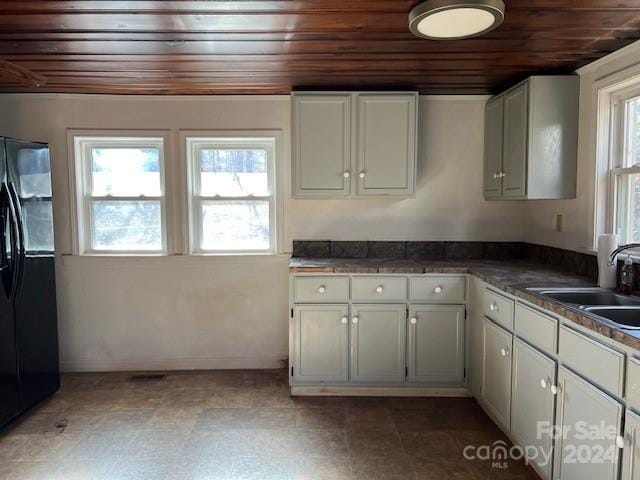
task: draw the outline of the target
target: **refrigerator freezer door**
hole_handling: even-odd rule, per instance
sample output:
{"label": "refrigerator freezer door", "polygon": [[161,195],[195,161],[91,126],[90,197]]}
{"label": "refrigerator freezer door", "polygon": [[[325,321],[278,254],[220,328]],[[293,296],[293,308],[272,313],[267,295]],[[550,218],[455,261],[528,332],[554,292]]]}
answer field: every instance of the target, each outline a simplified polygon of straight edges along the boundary
{"label": "refrigerator freezer door", "polygon": [[[5,238],[5,234],[9,232],[11,223],[9,208],[9,199],[7,187],[0,182],[2,189],[0,193],[0,245],[1,249],[0,268],[0,275],[2,276],[3,288],[0,288],[0,426],[4,425],[20,412],[19,401],[17,356],[15,342],[15,328],[13,306],[8,297],[12,289],[12,282],[13,274],[11,266],[11,254],[12,248],[10,240]],[[4,157],[4,139],[0,137],[0,177],[4,177],[6,171]]]}
{"label": "refrigerator freezer door", "polygon": [[20,386],[21,408],[26,409],[55,392],[59,387],[59,371],[55,267],[50,163],[48,146],[42,144],[30,143],[7,139],[8,182],[20,221],[23,239],[19,285],[14,303]]}

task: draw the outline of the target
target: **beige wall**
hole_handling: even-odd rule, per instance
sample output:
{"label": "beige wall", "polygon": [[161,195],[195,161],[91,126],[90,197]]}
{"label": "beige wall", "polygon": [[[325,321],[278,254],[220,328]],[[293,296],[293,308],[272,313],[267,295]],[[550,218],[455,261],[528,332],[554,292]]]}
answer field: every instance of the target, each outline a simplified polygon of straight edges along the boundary
{"label": "beige wall", "polygon": [[[179,170],[178,130],[255,129],[281,130],[285,139],[282,160],[283,251],[290,251],[292,239],[522,240],[525,229],[523,216],[526,206],[519,202],[489,203],[482,200],[482,162],[484,97],[427,97],[421,99],[418,190],[415,199],[291,200],[289,152],[290,105],[288,97],[152,97],[41,95],[0,95],[0,134],[50,143],[53,165],[54,202],[61,353],[62,367],[66,370],[274,367],[288,355],[288,255],[239,257],[90,258],[69,256],[72,250],[67,139],[67,129],[167,129],[172,131],[173,147],[167,154],[167,170]],[[182,199],[178,197],[172,207],[178,213]]]}
{"label": "beige wall", "polygon": [[[524,239],[529,242],[582,251],[594,249],[594,240],[598,231],[603,232],[602,225],[597,226],[595,221],[596,213],[596,169],[597,87],[607,83],[607,78],[629,67],[640,64],[640,41],[631,45],[604,58],[584,68],[579,72],[581,77],[580,98],[580,115],[577,183],[577,198],[572,200],[550,201],[526,201],[526,215]],[[562,213],[564,217],[564,232],[556,232],[554,228],[554,217],[555,213]]]}

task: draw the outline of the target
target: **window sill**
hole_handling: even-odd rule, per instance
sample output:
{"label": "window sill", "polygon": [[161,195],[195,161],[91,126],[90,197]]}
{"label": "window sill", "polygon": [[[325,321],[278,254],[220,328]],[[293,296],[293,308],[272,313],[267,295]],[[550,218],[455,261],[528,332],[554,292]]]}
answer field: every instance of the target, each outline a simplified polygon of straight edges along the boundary
{"label": "window sill", "polygon": [[62,267],[110,267],[114,268],[125,267],[153,267],[180,266],[209,267],[219,265],[226,268],[236,265],[245,265],[258,262],[270,263],[284,261],[288,262],[291,254],[272,254],[243,254],[231,255],[227,254],[211,255],[74,255],[66,254],[61,256]]}

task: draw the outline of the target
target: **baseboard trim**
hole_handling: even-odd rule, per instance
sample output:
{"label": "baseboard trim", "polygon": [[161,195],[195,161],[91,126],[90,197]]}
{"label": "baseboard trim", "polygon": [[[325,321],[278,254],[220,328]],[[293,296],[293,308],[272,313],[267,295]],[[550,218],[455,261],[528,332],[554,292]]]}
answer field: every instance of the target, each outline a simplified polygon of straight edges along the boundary
{"label": "baseboard trim", "polygon": [[98,359],[85,359],[63,360],[59,363],[62,372],[98,372],[121,371],[160,371],[183,370],[206,370],[229,369],[271,369],[286,368],[287,353],[282,355],[255,357],[227,357],[193,358],[142,359],[124,359],[120,360]]}
{"label": "baseboard trim", "polygon": [[393,397],[472,397],[470,391],[464,387],[449,388],[433,387],[355,387],[347,386],[343,387],[291,386],[290,390],[291,396],[370,396]]}

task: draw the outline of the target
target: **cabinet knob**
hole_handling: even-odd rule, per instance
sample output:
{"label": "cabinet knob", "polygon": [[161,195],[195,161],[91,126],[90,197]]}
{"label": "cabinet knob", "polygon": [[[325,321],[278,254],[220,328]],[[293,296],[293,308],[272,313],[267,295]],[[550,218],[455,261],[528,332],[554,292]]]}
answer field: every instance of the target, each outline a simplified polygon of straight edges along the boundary
{"label": "cabinet knob", "polygon": [[346,317],[342,317],[341,319],[341,323],[343,324],[347,324],[348,322],[348,318]]}
{"label": "cabinet knob", "polygon": [[503,178],[506,177],[506,172],[502,171],[503,172],[500,172],[499,178]]}
{"label": "cabinet knob", "polygon": [[509,354],[509,349],[505,348],[502,348],[500,351],[501,356],[503,357],[507,357]]}
{"label": "cabinet knob", "polygon": [[623,436],[620,435],[616,437],[616,446],[621,449],[625,447],[627,442]]}
{"label": "cabinet knob", "polygon": [[442,293],[443,289],[442,286],[438,286],[434,288],[434,292],[437,294],[438,294]]}
{"label": "cabinet knob", "polygon": [[349,171],[345,171],[343,174],[344,179],[345,178],[349,178],[350,177],[350,173]]}
{"label": "cabinet knob", "polygon": [[325,293],[326,291],[326,287],[323,285],[322,285],[318,287],[317,291],[320,293]]}
{"label": "cabinet knob", "polygon": [[546,389],[547,389],[548,385],[546,379],[542,379],[541,378],[540,383],[541,388]]}
{"label": "cabinet knob", "polygon": [[364,179],[366,175],[364,171],[361,171],[359,174],[359,178]]}
{"label": "cabinet knob", "polygon": [[376,291],[377,293],[381,293],[385,290],[384,289],[382,285],[378,285],[380,286],[377,286]]}
{"label": "cabinet knob", "polygon": [[412,317],[410,320],[410,322],[413,326],[414,325],[417,323],[417,319],[416,317]]}
{"label": "cabinet knob", "polygon": [[493,174],[493,178],[496,179],[500,178],[500,172],[497,172]]}
{"label": "cabinet knob", "polygon": [[497,303],[493,302],[495,303],[491,303],[489,309],[490,307],[490,311],[495,312],[499,311],[498,310],[498,306]]}
{"label": "cabinet knob", "polygon": [[555,396],[559,394],[561,390],[561,387],[558,385],[552,385],[550,388],[551,393]]}
{"label": "cabinet knob", "polygon": [[355,318],[354,316],[352,320],[353,324],[358,324],[359,320],[360,319],[356,316]]}

